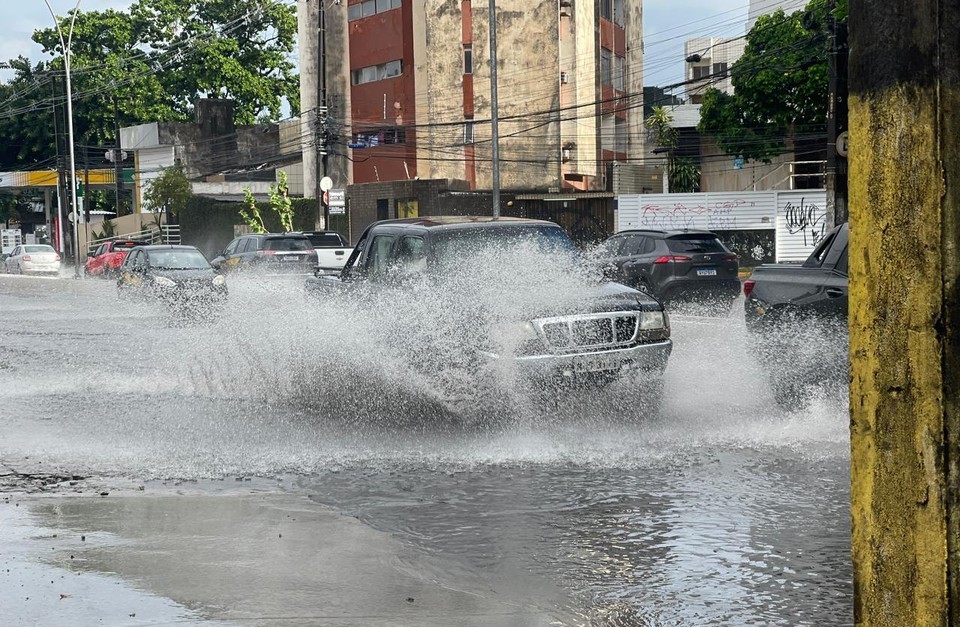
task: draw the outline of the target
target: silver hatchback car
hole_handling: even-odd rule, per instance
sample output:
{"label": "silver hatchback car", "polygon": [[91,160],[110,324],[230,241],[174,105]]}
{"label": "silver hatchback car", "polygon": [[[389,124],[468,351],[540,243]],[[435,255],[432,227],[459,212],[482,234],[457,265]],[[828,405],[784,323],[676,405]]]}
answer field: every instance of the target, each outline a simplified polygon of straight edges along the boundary
{"label": "silver hatchback car", "polygon": [[56,275],[60,273],[61,260],[59,255],[54,248],[48,245],[32,244],[25,244],[15,247],[9,256],[3,261],[3,269],[5,273],[22,274],[41,274]]}

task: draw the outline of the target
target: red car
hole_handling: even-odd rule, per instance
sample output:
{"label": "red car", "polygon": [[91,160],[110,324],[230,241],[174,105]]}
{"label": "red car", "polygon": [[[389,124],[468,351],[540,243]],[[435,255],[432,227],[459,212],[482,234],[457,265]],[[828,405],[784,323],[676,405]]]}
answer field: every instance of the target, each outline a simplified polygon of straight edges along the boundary
{"label": "red car", "polygon": [[149,245],[149,242],[132,240],[116,240],[102,244],[87,260],[85,266],[86,274],[90,276],[98,276],[106,278],[117,273],[129,250],[135,247]]}

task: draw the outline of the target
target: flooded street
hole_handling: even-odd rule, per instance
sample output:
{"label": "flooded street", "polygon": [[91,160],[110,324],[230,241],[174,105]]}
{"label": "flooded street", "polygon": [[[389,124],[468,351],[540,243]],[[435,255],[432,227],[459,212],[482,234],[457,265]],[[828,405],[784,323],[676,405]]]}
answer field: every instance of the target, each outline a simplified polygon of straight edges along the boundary
{"label": "flooded street", "polygon": [[[504,388],[511,412],[493,423],[464,423],[444,409],[443,400],[411,355],[389,342],[423,319],[416,302],[401,311],[367,318],[360,311],[309,301],[295,280],[231,282],[231,298],[219,321],[173,321],[161,307],[118,301],[113,283],[0,276],[0,477],[8,491],[39,493],[0,501],[0,597],[35,597],[8,603],[25,624],[39,614],[41,594],[20,594],[18,576],[45,580],[52,570],[119,581],[146,609],[103,624],[176,623],[262,625],[847,625],[852,620],[847,403],[835,393],[810,393],[809,406],[789,414],[775,405],[762,367],[749,355],[739,302],[729,318],[672,315],[674,347],[659,415],[639,405],[620,383],[601,390],[572,390],[552,401]],[[83,534],[102,540],[95,545],[53,546],[52,557],[37,557],[30,538]],[[316,555],[332,573],[322,585],[302,574],[316,547],[310,539],[335,538],[336,552]],[[291,543],[280,556],[258,548],[266,536]],[[61,483],[41,488],[29,475],[57,476]],[[218,551],[212,539],[237,537]],[[249,568],[249,563],[273,564],[267,571]]]}

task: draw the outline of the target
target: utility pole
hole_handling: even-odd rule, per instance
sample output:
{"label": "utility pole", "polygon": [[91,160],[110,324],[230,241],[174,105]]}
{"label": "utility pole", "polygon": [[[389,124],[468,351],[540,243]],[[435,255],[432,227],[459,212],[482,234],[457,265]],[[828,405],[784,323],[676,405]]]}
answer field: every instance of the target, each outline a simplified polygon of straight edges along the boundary
{"label": "utility pole", "polygon": [[495,0],[489,0],[489,15],[490,63],[491,97],[491,125],[492,135],[491,139],[492,149],[492,194],[493,218],[500,218],[500,172],[499,149],[499,120],[497,58],[497,33]]}
{"label": "utility pole", "polygon": [[318,142],[319,132],[317,126],[321,92],[320,79],[320,17],[322,0],[298,0],[298,22],[299,62],[301,70],[300,92],[301,100],[301,147],[303,158],[304,196],[316,198],[318,203],[317,221],[319,224],[321,198],[317,174],[320,168]]}
{"label": "utility pole", "polygon": [[838,145],[838,139],[845,138],[848,128],[848,41],[846,24],[835,18],[836,0],[830,0],[828,4],[829,16],[829,89],[827,119],[828,133],[826,178],[828,223],[832,227],[848,221],[847,198],[848,165],[844,146]]}
{"label": "utility pole", "polygon": [[56,75],[52,75],[53,93],[53,114],[56,156],[57,178],[56,177],[58,210],[57,211],[57,227],[56,236],[57,248],[61,258],[65,258],[65,248],[63,236],[63,226],[65,201],[63,189],[63,180],[64,176],[63,167],[60,150],[61,136],[59,129],[58,116],[59,116],[56,105],[56,100],[58,95]]}
{"label": "utility pole", "polygon": [[72,102],[71,68],[72,58],[71,46],[75,23],[80,3],[83,0],[78,0],[72,14],[69,34],[65,40],[60,22],[48,0],[44,0],[49,11],[54,20],[57,29],[63,52],[65,69],[67,98],[68,136],[71,165],[71,183],[74,218],[74,239],[76,248],[74,252],[75,278],[80,278],[79,237],[79,224],[80,216],[77,199],[77,186],[75,148]]}
{"label": "utility pole", "polygon": [[318,46],[319,50],[319,71],[320,75],[318,100],[317,119],[316,125],[317,133],[315,140],[319,157],[317,161],[317,196],[321,210],[320,215],[322,229],[329,229],[329,204],[323,200],[325,193],[320,187],[321,182],[327,176],[328,166],[328,152],[327,139],[328,135],[327,122],[328,109],[327,96],[327,57],[326,34],[326,6],[320,0],[319,13],[319,26],[318,30],[319,38]]}
{"label": "utility pole", "polygon": [[858,627],[960,626],[960,208],[960,59],[955,46],[960,24],[960,0],[850,0],[850,216],[851,496],[854,622]]}
{"label": "utility pole", "polygon": [[123,157],[121,137],[118,99],[116,95],[113,96],[115,130],[115,144],[114,151],[115,179],[116,207],[117,218],[124,215],[123,188]]}

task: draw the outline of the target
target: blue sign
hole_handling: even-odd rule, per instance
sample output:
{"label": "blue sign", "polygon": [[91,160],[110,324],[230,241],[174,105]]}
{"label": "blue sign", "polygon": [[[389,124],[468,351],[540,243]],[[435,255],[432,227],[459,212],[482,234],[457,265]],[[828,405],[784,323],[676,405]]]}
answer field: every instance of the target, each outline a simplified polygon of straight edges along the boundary
{"label": "blue sign", "polygon": [[739,170],[744,168],[744,158],[742,157],[736,157],[734,160],[734,168]]}

